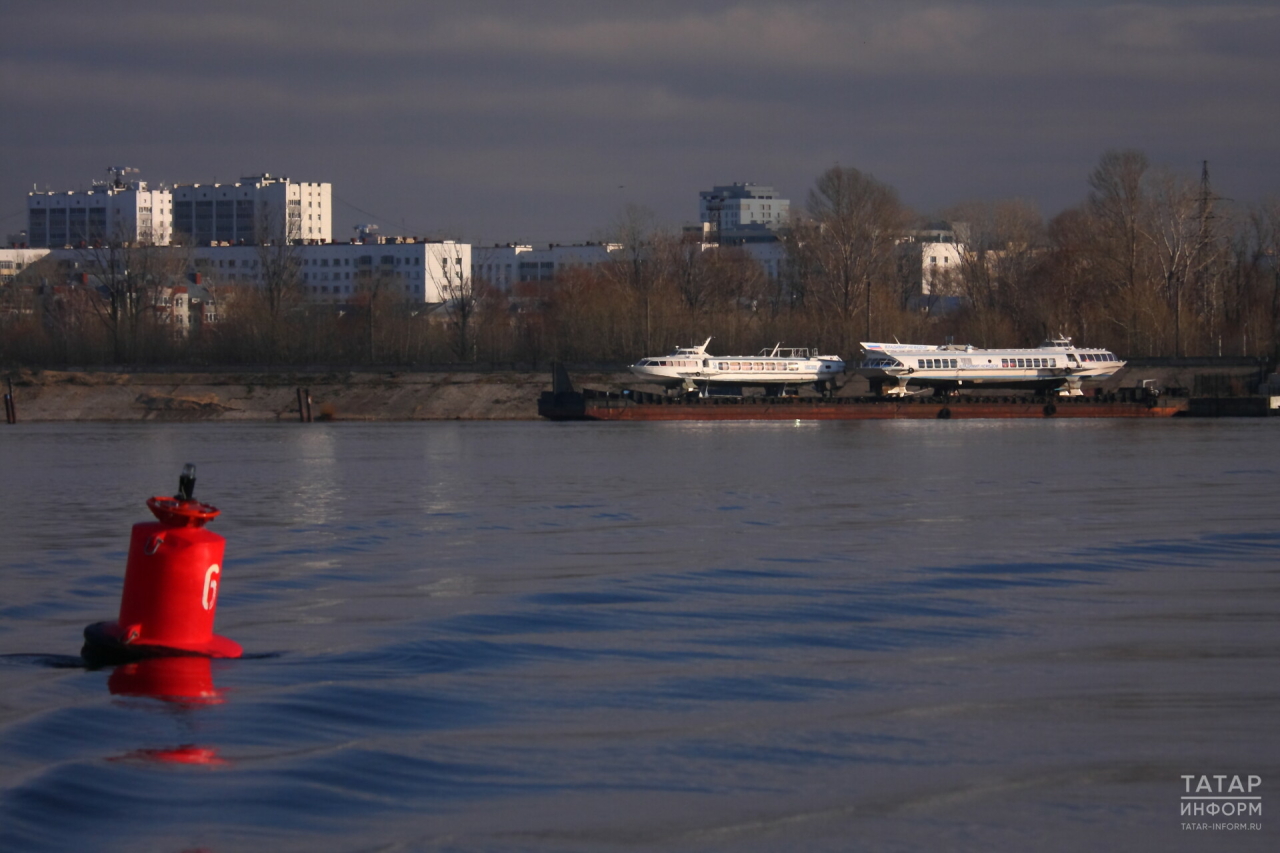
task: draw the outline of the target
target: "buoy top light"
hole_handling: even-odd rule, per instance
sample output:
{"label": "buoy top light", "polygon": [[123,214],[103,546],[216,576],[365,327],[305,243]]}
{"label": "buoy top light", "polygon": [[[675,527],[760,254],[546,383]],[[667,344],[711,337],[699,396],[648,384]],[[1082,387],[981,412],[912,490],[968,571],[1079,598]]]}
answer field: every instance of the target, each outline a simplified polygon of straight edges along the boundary
{"label": "buoy top light", "polygon": [[202,527],[221,513],[216,507],[191,500],[182,500],[161,496],[153,496],[147,500],[147,506],[162,524],[172,527]]}
{"label": "buoy top light", "polygon": [[171,498],[156,496],[148,499],[147,505],[158,520],[167,526],[176,527],[200,527],[217,516],[220,511],[215,507],[195,501],[193,497],[195,482],[196,465],[187,462],[182,470],[179,480],[178,493]]}
{"label": "buoy top light", "polygon": [[196,466],[191,463],[186,463],[181,473],[179,480],[179,487],[178,494],[174,495],[175,500],[184,501],[189,501],[193,500]]}

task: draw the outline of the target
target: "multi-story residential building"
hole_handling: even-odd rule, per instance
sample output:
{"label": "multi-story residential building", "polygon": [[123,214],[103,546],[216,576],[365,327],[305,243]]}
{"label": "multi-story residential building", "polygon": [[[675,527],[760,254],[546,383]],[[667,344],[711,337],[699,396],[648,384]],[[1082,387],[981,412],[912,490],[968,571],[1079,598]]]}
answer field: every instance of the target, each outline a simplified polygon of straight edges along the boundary
{"label": "multi-story residential building", "polygon": [[588,242],[583,244],[551,244],[545,248],[538,249],[526,244],[496,244],[492,247],[473,247],[471,275],[476,280],[503,291],[511,291],[520,283],[552,281],[569,269],[592,267],[610,261],[613,253],[621,248],[621,244]]}
{"label": "multi-story residential building", "polygon": [[201,282],[210,285],[263,286],[271,268],[296,273],[305,297],[314,302],[345,303],[376,286],[383,292],[400,296],[406,301],[434,304],[454,298],[469,282],[472,260],[471,245],[452,241],[428,242],[402,238],[388,239],[380,242],[311,244],[271,246],[197,246],[189,249],[192,269],[201,275]]}
{"label": "multi-story residential building", "polygon": [[758,242],[771,242],[777,239],[777,231],[788,223],[790,212],[790,201],[779,196],[773,187],[751,183],[735,183],[727,186],[715,186],[712,190],[700,192],[699,215],[708,242],[717,242],[723,245],[737,245]]}
{"label": "multi-story residential building", "polygon": [[[169,261],[157,265],[193,274],[192,282],[209,288],[236,287],[263,287],[271,275],[279,275],[299,284],[304,297],[313,302],[343,304],[374,288],[385,294],[402,297],[404,301],[432,304],[446,302],[464,290],[470,279],[471,245],[449,241],[426,242],[401,237],[365,243],[248,245],[214,245],[156,248]],[[101,253],[82,249],[62,249],[51,252],[59,263],[62,274],[70,280],[87,283],[94,279],[97,267],[104,263]]]}
{"label": "multi-story residential building", "polygon": [[265,174],[245,177],[235,184],[178,184],[173,191],[173,230],[184,241],[197,246],[215,243],[240,244],[293,241],[328,243],[332,241],[332,185],[328,183],[298,182]]}
{"label": "multi-story residential building", "polygon": [[962,300],[958,285],[965,245],[957,241],[957,231],[950,223],[938,222],[914,231],[898,246],[900,270],[906,303],[914,307],[937,311],[946,311],[956,308]]}
{"label": "multi-story residential building", "polygon": [[769,281],[776,281],[785,274],[787,261],[787,247],[781,242],[775,242],[749,243],[742,245],[742,250],[760,265]]}
{"label": "multi-story residential building", "polygon": [[953,242],[919,242],[911,241],[900,244],[900,267],[909,302],[935,302],[939,299],[958,296],[956,280],[960,273],[961,253],[964,247]]}
{"label": "multi-story residential building", "polygon": [[8,248],[0,250],[0,284],[7,283],[11,281],[29,266],[49,254],[49,250],[44,248]]}
{"label": "multi-story residential building", "polygon": [[210,291],[201,285],[188,281],[184,283],[169,284],[156,289],[151,293],[153,315],[161,324],[171,327],[175,338],[185,338],[207,326],[217,324],[217,300]]}
{"label": "multi-story residential building", "polygon": [[167,246],[172,236],[172,192],[166,188],[150,189],[145,181],[124,181],[124,175],[132,169],[112,169],[112,180],[97,182],[88,191],[52,192],[32,192],[28,194],[28,240],[30,247],[55,248],[109,241],[140,242]]}

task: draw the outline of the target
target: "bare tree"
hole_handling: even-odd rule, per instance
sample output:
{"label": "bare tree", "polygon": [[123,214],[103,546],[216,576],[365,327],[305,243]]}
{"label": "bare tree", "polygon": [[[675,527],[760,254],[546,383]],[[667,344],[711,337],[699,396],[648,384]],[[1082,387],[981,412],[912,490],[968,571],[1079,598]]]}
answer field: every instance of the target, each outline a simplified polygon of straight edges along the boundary
{"label": "bare tree", "polygon": [[257,216],[255,223],[258,282],[257,294],[260,298],[263,310],[265,345],[268,364],[273,364],[282,359],[290,315],[296,312],[304,300],[301,276],[302,265],[297,242],[289,238],[290,229],[287,220],[282,217],[271,217],[264,211]]}
{"label": "bare tree", "polygon": [[1207,233],[1196,186],[1184,177],[1165,170],[1156,170],[1150,175],[1149,209],[1143,227],[1159,268],[1166,300],[1171,309],[1173,330],[1173,356],[1183,355],[1183,330],[1182,311],[1185,289],[1194,283],[1201,264],[1205,264]]}
{"label": "bare tree", "polygon": [[1099,275],[1107,285],[1120,316],[1112,313],[1112,321],[1124,331],[1126,352],[1151,351],[1154,323],[1143,323],[1143,315],[1150,312],[1154,288],[1151,279],[1151,266],[1144,226],[1148,215],[1148,202],[1145,179],[1150,167],[1146,154],[1133,150],[1110,150],[1104,154],[1089,178],[1090,191],[1086,206],[1094,221],[1092,255]]}
{"label": "bare tree", "polygon": [[137,359],[145,332],[157,324],[159,303],[156,297],[159,288],[170,284],[186,272],[186,258],[184,250],[153,245],[145,236],[138,238],[118,231],[109,238],[76,251],[81,280],[77,285],[97,291],[101,298],[87,301],[107,332],[111,342],[112,358],[118,364]]}
{"label": "bare tree", "polygon": [[703,244],[700,240],[663,233],[652,240],[650,258],[655,270],[665,273],[671,286],[679,297],[679,304],[686,319],[681,333],[690,340],[702,334],[706,320],[705,315],[716,297],[715,289],[719,283],[714,273],[713,259],[717,253]]}
{"label": "bare tree", "polygon": [[436,267],[429,272],[434,276],[439,269],[439,287],[445,313],[453,333],[453,348],[458,358],[464,361],[474,361],[477,355],[474,326],[483,290],[479,284],[471,275],[458,245],[449,241],[433,245],[431,262]]}
{"label": "bare tree", "polygon": [[822,174],[809,194],[808,209],[813,224],[799,235],[794,244],[801,257],[794,260],[800,269],[807,269],[813,277],[806,287],[838,317],[837,344],[847,350],[853,318],[860,312],[865,313],[867,337],[871,335],[871,287],[879,280],[884,288],[896,279],[895,247],[905,233],[909,214],[891,187],[858,170],[836,165]]}
{"label": "bare tree", "polygon": [[[1280,199],[1272,199],[1255,207],[1249,217],[1249,234],[1247,258],[1241,258],[1242,266],[1248,265],[1247,279],[1257,282],[1256,288],[1269,296],[1263,302],[1269,322],[1267,331],[1271,339],[1271,357],[1273,365],[1280,364]],[[1248,304],[1244,285],[1237,293],[1237,303],[1243,306]]]}
{"label": "bare tree", "polygon": [[[999,339],[1004,330],[1026,325],[1035,309],[1031,283],[1045,244],[1045,231],[1043,221],[1035,205],[1025,200],[1014,199],[991,202],[968,202],[950,208],[943,213],[953,229],[958,267],[954,272],[954,287],[966,300],[966,311],[975,323],[978,340],[987,342]],[[1038,328],[1032,334],[1061,331]]]}
{"label": "bare tree", "polygon": [[656,295],[660,280],[659,259],[653,250],[654,245],[660,238],[654,214],[646,208],[635,205],[628,205],[614,225],[610,240],[621,246],[609,268],[615,280],[635,299],[642,332],[639,343],[642,353],[653,352],[653,317]]}
{"label": "bare tree", "polygon": [[392,270],[380,265],[367,270],[362,270],[363,275],[357,277],[355,298],[351,302],[364,308],[365,314],[365,356],[369,364],[378,363],[377,331],[388,301],[395,298],[395,281]]}

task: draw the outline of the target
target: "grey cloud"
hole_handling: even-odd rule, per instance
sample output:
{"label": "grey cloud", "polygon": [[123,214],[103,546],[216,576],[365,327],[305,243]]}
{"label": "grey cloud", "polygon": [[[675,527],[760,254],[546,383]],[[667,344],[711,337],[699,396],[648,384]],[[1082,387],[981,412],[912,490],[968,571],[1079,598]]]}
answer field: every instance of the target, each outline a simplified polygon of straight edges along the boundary
{"label": "grey cloud", "polygon": [[485,238],[580,239],[629,200],[647,203],[672,222],[694,217],[697,190],[716,182],[757,179],[802,199],[813,177],[836,160],[871,171],[898,187],[908,202],[927,210],[975,196],[1035,195],[1048,212],[1081,198],[1087,168],[1108,147],[1138,145],[1182,168],[1209,156],[1237,198],[1277,191],[1280,169],[1264,155],[1280,141],[1280,65],[1271,46],[1280,38],[1280,11],[1271,4],[1051,2],[570,3],[376,4],[359,8],[333,3],[197,4],[179,1],[106,10],[97,4],[31,5],[9,14],[22,36],[0,61],[0,98],[7,112],[24,118],[0,144],[9,164],[0,183],[0,213],[20,206],[31,181],[71,187],[97,174],[108,161],[141,159],[152,180],[206,180],[264,169],[335,182],[336,193],[395,222],[420,223]]}

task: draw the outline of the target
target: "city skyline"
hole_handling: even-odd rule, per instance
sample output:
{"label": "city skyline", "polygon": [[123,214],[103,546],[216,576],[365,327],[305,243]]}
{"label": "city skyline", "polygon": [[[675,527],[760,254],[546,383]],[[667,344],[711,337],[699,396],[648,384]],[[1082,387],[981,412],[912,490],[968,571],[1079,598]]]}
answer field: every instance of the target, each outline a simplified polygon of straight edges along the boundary
{"label": "city skyline", "polygon": [[1108,148],[1139,148],[1155,162],[1194,176],[1208,159],[1216,192],[1244,204],[1280,194],[1280,133],[1279,9],[1260,3],[989,3],[657,3],[637,9],[613,3],[480,3],[443,11],[392,1],[356,13],[337,3],[310,3],[303,19],[284,3],[139,3],[120,11],[86,3],[18,8],[4,14],[11,33],[22,33],[1,61],[0,101],[8,118],[0,209],[5,234],[24,228],[27,191],[85,189],[111,165],[135,166],[149,183],[233,181],[260,172],[334,184],[334,239],[349,237],[354,225],[372,221],[386,232],[447,236],[474,242],[571,242],[600,238],[628,204],[642,205],[672,227],[697,221],[699,191],[735,182],[770,184],[800,209],[816,176],[833,164],[856,167],[895,187],[905,203],[923,215],[972,199],[1027,198],[1048,217],[1084,199],[1088,173]]}

